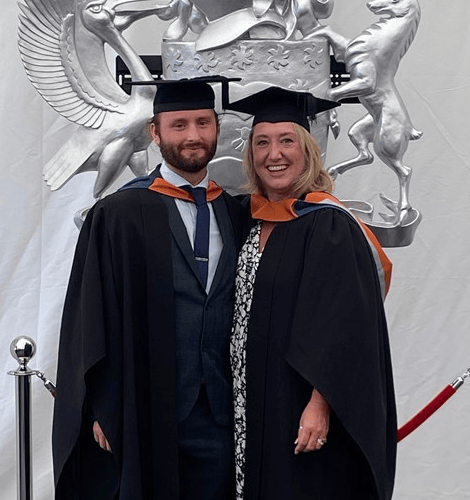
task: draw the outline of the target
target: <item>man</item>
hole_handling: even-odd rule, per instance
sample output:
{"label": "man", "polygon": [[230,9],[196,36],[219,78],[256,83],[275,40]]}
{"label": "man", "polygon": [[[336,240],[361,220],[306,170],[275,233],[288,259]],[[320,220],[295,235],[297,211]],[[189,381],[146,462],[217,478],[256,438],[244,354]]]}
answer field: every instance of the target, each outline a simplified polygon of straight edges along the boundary
{"label": "man", "polygon": [[[228,349],[232,317],[234,275],[242,225],[242,210],[238,203],[207,178],[207,164],[215,154],[219,126],[214,107],[214,93],[210,85],[197,79],[158,85],[151,128],[152,137],[161,150],[163,162],[149,177],[137,179],[95,205],[88,215],[79,238],[65,304],[60,344],[53,435],[56,499],[183,500],[227,500],[234,496],[233,473],[233,409]],[[207,188],[207,195],[201,198],[195,188]]]}

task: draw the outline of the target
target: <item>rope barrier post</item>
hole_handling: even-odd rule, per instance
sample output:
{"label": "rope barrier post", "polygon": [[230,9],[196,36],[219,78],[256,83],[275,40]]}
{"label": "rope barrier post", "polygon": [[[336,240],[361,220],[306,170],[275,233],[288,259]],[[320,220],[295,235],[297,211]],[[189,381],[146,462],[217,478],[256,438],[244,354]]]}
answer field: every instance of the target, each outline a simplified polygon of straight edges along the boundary
{"label": "rope barrier post", "polygon": [[35,355],[36,349],[35,343],[30,337],[24,336],[18,336],[10,343],[10,353],[19,363],[18,370],[7,373],[16,377],[16,406],[17,428],[17,484],[18,500],[32,500],[32,465],[31,442],[31,375],[36,375],[36,372],[29,369],[27,365],[31,358]]}

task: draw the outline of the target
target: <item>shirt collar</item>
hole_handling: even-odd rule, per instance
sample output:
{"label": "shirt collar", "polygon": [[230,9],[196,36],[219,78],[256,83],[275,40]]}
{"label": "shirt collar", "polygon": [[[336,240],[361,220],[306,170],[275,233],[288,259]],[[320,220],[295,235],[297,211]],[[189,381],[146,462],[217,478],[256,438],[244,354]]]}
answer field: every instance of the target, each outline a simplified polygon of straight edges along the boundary
{"label": "shirt collar", "polygon": [[[160,170],[160,173],[163,179],[172,184],[179,187],[190,184],[188,180],[185,179],[170,168],[167,163],[163,159]],[[202,187],[206,189],[208,188],[209,178],[209,173],[207,172],[205,177],[202,180],[202,181],[193,187]]]}

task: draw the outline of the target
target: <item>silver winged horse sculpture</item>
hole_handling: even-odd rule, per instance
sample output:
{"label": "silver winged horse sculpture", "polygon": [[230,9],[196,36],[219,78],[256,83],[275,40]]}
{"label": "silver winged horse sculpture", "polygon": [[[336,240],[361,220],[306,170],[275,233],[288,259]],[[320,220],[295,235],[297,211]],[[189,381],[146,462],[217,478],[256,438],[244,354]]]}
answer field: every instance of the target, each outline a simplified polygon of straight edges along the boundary
{"label": "silver winged horse sculpture", "polygon": [[328,26],[321,27],[314,32],[312,36],[325,36],[332,46],[336,59],[345,63],[351,77],[350,81],[331,90],[330,97],[334,100],[340,100],[351,97],[357,97],[366,109],[368,113],[350,127],[349,134],[350,139],[358,151],[358,155],[354,158],[329,167],[328,171],[334,178],[357,166],[373,163],[373,156],[369,149],[369,143],[373,144],[375,152],[382,161],[395,172],[399,181],[399,200],[395,202],[381,195],[382,202],[392,211],[393,215],[380,214],[387,223],[396,226],[409,224],[412,219],[419,223],[416,210],[412,209],[409,200],[409,187],[412,170],[403,163],[403,156],[407,149],[409,141],[419,139],[423,134],[413,127],[405,105],[395,85],[394,79],[401,60],[413,41],[420,21],[420,8],[418,0],[370,0],[366,6],[375,14],[381,16],[379,21],[373,24],[352,41],[336,33]]}
{"label": "silver winged horse sculpture", "polygon": [[156,13],[156,10],[140,11],[118,11],[118,5],[131,3],[137,0],[25,0],[25,4],[20,4],[19,45],[22,60],[29,79],[44,99],[63,116],[81,126],[44,167],[44,178],[52,190],[59,189],[76,174],[88,171],[99,171],[94,187],[94,198],[99,198],[110,184],[129,166],[135,175],[144,175],[147,171],[147,150],[150,140],[144,130],[146,122],[152,115],[152,103],[156,90],[154,86],[133,86],[130,97],[119,87],[108,69],[105,54],[106,43],[120,55],[128,67],[134,81],[152,80],[152,76],[143,62],[124,38],[121,32],[137,20]]}

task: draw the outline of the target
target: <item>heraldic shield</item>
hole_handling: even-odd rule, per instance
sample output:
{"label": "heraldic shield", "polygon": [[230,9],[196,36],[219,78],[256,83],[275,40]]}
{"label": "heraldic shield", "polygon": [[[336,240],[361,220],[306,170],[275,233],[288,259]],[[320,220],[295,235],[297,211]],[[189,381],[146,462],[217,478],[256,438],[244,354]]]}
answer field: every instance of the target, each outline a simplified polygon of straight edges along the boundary
{"label": "heraldic shield", "polygon": [[[234,11],[226,13],[229,8],[227,1],[224,8],[225,15],[207,23],[195,41],[162,40],[163,78],[169,80],[207,76],[220,74],[230,78],[241,78],[240,82],[231,82],[229,96],[232,102],[274,85],[298,91],[310,92],[317,97],[327,98],[331,86],[329,44],[324,38],[291,40],[299,30],[298,19],[294,19],[290,3],[284,2],[286,6],[276,5],[283,2],[266,2],[273,4],[257,17],[252,6],[242,9],[238,3]],[[221,131],[216,156],[209,166],[211,177],[232,194],[241,193],[244,180],[242,169],[242,153],[251,129],[251,116],[218,109],[221,123]],[[332,110],[319,114],[311,124],[311,132],[318,142],[325,157],[327,147],[328,129],[337,130],[336,112]],[[331,13],[333,2],[322,2],[322,17]],[[310,30],[318,26],[318,19],[312,9],[309,19]],[[220,86],[214,86],[217,103],[221,103]],[[209,8],[204,12],[214,12]]]}

